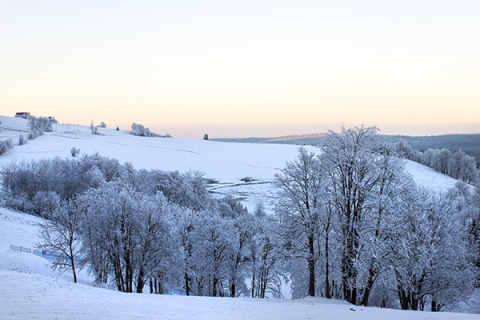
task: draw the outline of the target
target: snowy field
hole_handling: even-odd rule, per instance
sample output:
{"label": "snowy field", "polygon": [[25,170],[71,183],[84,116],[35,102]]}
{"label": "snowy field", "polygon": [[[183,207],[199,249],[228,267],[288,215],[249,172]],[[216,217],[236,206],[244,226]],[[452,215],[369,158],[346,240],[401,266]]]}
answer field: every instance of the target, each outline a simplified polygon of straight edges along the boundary
{"label": "snowy field", "polygon": [[[92,280],[84,271],[79,273],[79,284],[74,284],[69,273],[60,274],[49,269],[47,260],[29,253],[11,250],[10,245],[33,248],[39,240],[37,234],[42,219],[0,208],[0,319],[209,319],[360,319],[433,319],[479,319],[478,314],[440,313],[417,312],[358,307],[339,301],[318,298],[297,300],[265,300],[193,297],[141,294],[127,294],[91,286]],[[195,139],[173,139],[133,137],[126,132],[99,128],[100,135],[91,135],[89,127],[57,124],[54,132],[46,134],[21,146],[17,146],[19,134],[27,135],[27,124],[25,120],[1,116],[0,140],[12,137],[15,147],[0,157],[0,167],[11,162],[56,157],[69,158],[72,147],[80,148],[80,155],[98,153],[104,156],[118,159],[121,163],[131,162],[136,169],[197,170],[216,182],[209,189],[220,196],[230,194],[245,198],[245,205],[251,210],[259,201],[268,202],[273,193],[270,183],[277,172],[288,162],[297,156],[297,146],[282,145],[225,143]],[[407,162],[406,168],[417,183],[443,191],[453,186],[457,181],[413,162]],[[245,183],[241,179],[252,178],[253,182]],[[313,146],[312,151],[319,152]]]}
{"label": "snowy field", "polygon": [[[151,138],[132,136],[126,131],[98,128],[100,135],[92,135],[88,126],[56,124],[53,132],[44,135],[21,146],[16,146],[6,154],[0,156],[0,166],[15,161],[26,161],[57,157],[64,158],[72,157],[70,152],[73,147],[80,149],[80,155],[90,155],[98,152],[102,156],[118,159],[120,163],[131,162],[136,169],[156,169],[185,172],[189,170],[195,170],[203,173],[206,178],[216,182],[210,185],[209,189],[220,196],[229,195],[244,198],[244,203],[251,212],[259,202],[263,202],[268,209],[273,192],[270,184],[275,174],[284,167],[286,162],[294,160],[298,153],[298,146],[293,145],[215,142],[199,139],[177,138]],[[406,161],[406,169],[418,184],[441,191],[451,188],[458,181],[415,162]],[[14,144],[18,144],[18,138],[21,133],[26,137],[28,132],[27,121],[22,119],[0,116],[1,125],[0,132],[0,141],[11,137]],[[307,147],[310,151],[319,152],[317,147]],[[253,182],[242,182],[243,178],[252,178]]]}

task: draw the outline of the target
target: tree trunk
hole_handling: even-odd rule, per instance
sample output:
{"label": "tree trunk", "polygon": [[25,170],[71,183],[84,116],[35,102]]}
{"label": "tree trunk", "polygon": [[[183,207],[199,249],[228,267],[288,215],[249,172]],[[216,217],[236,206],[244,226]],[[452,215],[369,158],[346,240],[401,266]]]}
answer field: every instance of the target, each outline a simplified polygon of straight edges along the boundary
{"label": "tree trunk", "polygon": [[186,271],[184,276],[185,282],[186,297],[187,296],[191,295],[190,294],[189,277],[187,272]]}
{"label": "tree trunk", "polygon": [[111,258],[111,259],[114,271],[115,279],[117,286],[118,291],[123,292],[125,292],[124,281],[121,266],[120,261],[117,260],[119,260],[118,257],[115,256]]}
{"label": "tree trunk", "polygon": [[419,300],[416,295],[417,294],[412,294],[411,299],[411,310],[413,310],[417,311],[419,306]]}
{"label": "tree trunk", "polygon": [[229,296],[234,297],[236,296],[236,286],[234,281],[231,285],[231,295]]}
{"label": "tree trunk", "polygon": [[350,266],[353,262],[349,257],[344,257],[344,263],[343,261],[344,266],[342,266],[342,283],[344,295],[344,299],[352,304],[356,304],[357,297],[356,278],[356,270]]}
{"label": "tree trunk", "polygon": [[373,278],[374,278],[373,263],[372,263],[369,270],[369,276],[367,280],[367,283],[365,287],[363,296],[362,300],[361,305],[366,306],[368,306],[369,300],[369,296],[374,282]]}
{"label": "tree trunk", "polygon": [[440,309],[436,301],[437,300],[432,299],[431,304],[431,312],[436,312],[440,311]]}
{"label": "tree trunk", "polygon": [[143,292],[143,288],[145,284],[145,278],[144,280],[145,273],[143,269],[143,268],[139,270],[139,273],[137,279],[137,286],[136,291],[137,293],[141,293]]}
{"label": "tree trunk", "polygon": [[398,289],[397,289],[400,305],[402,310],[408,310],[409,302],[409,298],[406,293],[405,290],[402,289],[400,285],[398,285]]}
{"label": "tree trunk", "polygon": [[355,240],[356,231],[354,225],[354,214],[349,210],[346,215],[347,221],[345,225],[343,230],[345,239],[345,247],[343,251],[342,264],[342,282],[344,295],[344,299],[349,302],[353,304],[357,304],[357,293],[356,282],[357,272],[355,268],[354,263],[355,253],[357,248],[357,244]]}
{"label": "tree trunk", "polygon": [[252,284],[251,293],[251,298],[255,298],[255,284],[256,286],[255,279],[255,271],[253,271],[252,274],[252,279],[251,286]]}
{"label": "tree trunk", "polygon": [[268,281],[268,275],[269,271],[268,268],[264,268],[263,273],[263,275],[261,281],[261,287],[260,298],[264,299],[266,294],[267,285]]}
{"label": "tree trunk", "polygon": [[314,253],[315,255],[314,246],[314,240],[312,235],[311,234],[308,238],[309,254],[308,262],[309,276],[309,283],[308,296],[313,297],[315,296],[315,258]]}
{"label": "tree trunk", "polygon": [[326,284],[325,292],[325,296],[328,300],[329,299],[333,296],[331,296],[331,292],[329,276],[329,241],[328,230],[326,235],[325,242],[325,286]]}
{"label": "tree trunk", "polygon": [[75,264],[73,250],[73,243],[70,243],[69,248],[70,256],[70,260],[73,276],[74,283],[77,283],[77,278]]}
{"label": "tree trunk", "polygon": [[218,281],[219,281],[217,277],[215,276],[213,279],[213,287],[212,296],[215,297],[216,297],[218,293],[217,290]]}
{"label": "tree trunk", "polygon": [[132,266],[129,257],[126,257],[125,264],[125,280],[126,286],[125,291],[129,293],[133,292],[133,277]]}

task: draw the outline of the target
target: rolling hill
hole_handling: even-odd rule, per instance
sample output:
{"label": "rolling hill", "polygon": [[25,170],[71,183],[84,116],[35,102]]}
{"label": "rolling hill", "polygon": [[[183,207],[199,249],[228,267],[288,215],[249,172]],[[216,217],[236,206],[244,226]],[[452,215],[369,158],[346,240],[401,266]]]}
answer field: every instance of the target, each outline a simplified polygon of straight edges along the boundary
{"label": "rolling hill", "polygon": [[[117,131],[113,129],[98,128],[98,135],[92,135],[89,126],[55,124],[53,132],[48,132],[24,145],[17,145],[7,153],[0,157],[0,166],[13,161],[27,161],[58,157],[63,158],[72,157],[70,150],[74,147],[80,150],[80,155],[99,153],[103,156],[118,159],[121,163],[130,162],[137,169],[159,169],[169,171],[182,171],[195,170],[201,172],[210,183],[209,187],[210,191],[219,195],[231,195],[244,199],[244,203],[251,211],[258,202],[263,202],[267,207],[274,192],[270,186],[275,174],[282,169],[287,161],[291,161],[298,155],[298,146],[286,144],[239,143],[185,138],[155,138],[132,136],[126,131]],[[456,180],[414,162],[406,161],[405,167],[417,183],[440,191],[444,191],[454,186]],[[14,144],[18,144],[18,138],[20,134],[27,136],[28,132],[27,120],[0,116],[1,125],[0,132],[0,140],[12,138]],[[320,152],[318,148],[313,146],[305,146],[312,152]]]}
{"label": "rolling hill", "polygon": [[[210,319],[360,319],[477,319],[478,315],[467,314],[410,312],[375,308],[355,307],[344,302],[319,298],[296,300],[267,300],[217,298],[126,294],[91,286],[92,279],[84,270],[80,274],[80,283],[75,285],[68,274],[63,275],[50,270],[45,259],[28,253],[11,250],[10,245],[33,248],[37,242],[40,218],[16,212],[0,207],[0,284],[0,319],[92,319]],[[251,210],[261,201],[268,205],[275,191],[271,185],[274,175],[284,167],[286,161],[292,161],[297,155],[297,146],[272,144],[234,143],[188,139],[135,137],[126,132],[99,128],[99,135],[92,135],[88,126],[57,124],[53,131],[23,145],[18,145],[18,136],[29,132],[26,120],[1,116],[0,140],[12,138],[15,147],[0,157],[0,167],[14,161],[18,162],[57,157],[63,158],[72,157],[71,152],[72,147],[80,149],[80,155],[98,153],[105,156],[132,163],[136,169],[195,170],[202,172],[210,182],[209,190],[218,196],[232,195],[243,199],[245,205]],[[455,180],[414,162],[406,161],[405,167],[417,183],[443,192],[455,185]],[[464,304],[461,310],[470,311],[472,307]],[[307,147],[314,152],[320,152],[316,147]]]}

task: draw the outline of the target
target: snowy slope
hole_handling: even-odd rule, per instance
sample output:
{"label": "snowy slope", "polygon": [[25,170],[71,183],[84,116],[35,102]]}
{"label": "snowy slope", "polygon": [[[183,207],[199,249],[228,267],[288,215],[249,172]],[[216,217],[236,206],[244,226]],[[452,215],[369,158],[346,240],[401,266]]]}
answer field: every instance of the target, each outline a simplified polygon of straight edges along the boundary
{"label": "snowy slope", "polygon": [[[270,179],[275,171],[283,167],[285,162],[296,156],[298,147],[294,146],[247,144],[228,143],[182,138],[154,138],[138,137],[130,135],[125,132],[99,128],[100,135],[91,135],[89,127],[57,124],[54,132],[48,133],[25,145],[14,149],[0,158],[1,163],[17,160],[25,160],[57,157],[70,157],[70,151],[72,147],[80,148],[82,154],[91,154],[98,152],[103,156],[115,158],[122,162],[131,162],[136,168],[172,170],[184,171],[194,169],[205,173],[206,177],[211,177],[226,182],[238,181],[247,175],[259,179]],[[11,127],[2,125],[3,129],[0,135],[12,136]],[[0,122],[9,124],[6,117],[0,117]]]}
{"label": "snowy slope", "polygon": [[[291,161],[298,155],[298,146],[287,145],[221,142],[182,138],[150,138],[133,136],[124,131],[99,128],[99,135],[92,135],[88,126],[56,124],[53,132],[48,133],[22,146],[16,146],[6,154],[0,157],[0,166],[13,161],[28,161],[35,159],[59,157],[64,158],[71,157],[70,150],[74,147],[80,149],[80,155],[98,153],[103,156],[117,159],[122,163],[131,162],[136,169],[157,169],[184,172],[190,170],[201,171],[206,177],[219,182],[210,186],[210,190],[220,195],[229,195],[245,198],[245,204],[251,211],[258,202],[263,202],[267,208],[273,193],[270,183],[275,173],[282,169],[287,161]],[[406,161],[406,168],[412,175],[415,181],[421,185],[444,191],[454,186],[456,180],[414,162]],[[18,144],[18,136],[27,132],[27,120],[0,116],[1,126],[0,137],[13,137],[14,143]],[[240,180],[247,177],[255,179],[252,183],[245,183]],[[317,147],[307,147],[310,151],[319,152]]]}
{"label": "snowy slope", "polygon": [[[219,182],[212,186],[213,191],[220,196],[229,195],[245,198],[245,204],[249,210],[253,210],[258,202],[271,198],[272,189],[268,187],[273,178],[274,174],[284,167],[286,161],[292,161],[297,155],[299,147],[290,145],[271,145],[228,143],[182,138],[150,138],[133,136],[124,131],[118,131],[99,128],[99,135],[91,135],[89,127],[74,125],[66,125],[58,124],[54,126],[54,132],[48,133],[33,140],[22,146],[16,146],[6,154],[0,157],[0,166],[13,161],[26,161],[57,157],[64,158],[71,157],[70,150],[74,147],[80,150],[80,155],[98,153],[103,156],[117,159],[122,163],[129,162],[133,164],[136,169],[158,169],[172,171],[177,170],[183,172],[190,170],[196,170],[202,172],[206,177]],[[13,137],[14,144],[18,144],[18,137],[22,130],[26,130],[26,120],[4,117],[0,117],[3,128],[0,132],[0,137]],[[254,183],[245,183],[240,180],[247,177],[255,179]],[[312,152],[318,150],[311,147]]]}

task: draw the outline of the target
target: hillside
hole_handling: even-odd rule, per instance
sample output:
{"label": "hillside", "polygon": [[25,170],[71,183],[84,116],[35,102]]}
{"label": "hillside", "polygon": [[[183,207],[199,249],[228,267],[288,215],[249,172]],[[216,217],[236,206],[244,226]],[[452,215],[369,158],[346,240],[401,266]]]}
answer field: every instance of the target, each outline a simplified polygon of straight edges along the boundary
{"label": "hillside", "polygon": [[[358,307],[340,301],[320,299],[282,300],[227,299],[217,298],[124,294],[90,286],[93,280],[84,270],[79,274],[80,284],[74,285],[68,273],[62,275],[49,269],[46,260],[31,254],[11,250],[10,245],[32,248],[40,241],[37,235],[41,219],[28,215],[11,211],[0,207],[0,279],[3,289],[0,294],[0,319],[23,319],[27,318],[44,319],[57,318],[94,319],[184,319],[188,318],[203,319],[316,319],[462,319],[476,319],[478,315],[447,313],[438,314]],[[209,190],[219,196],[229,194],[244,199],[244,203],[251,211],[260,200],[268,204],[275,191],[270,184],[275,174],[283,168],[286,162],[294,159],[297,155],[297,146],[271,144],[231,143],[190,139],[134,137],[126,132],[109,129],[99,129],[99,135],[91,135],[89,127],[58,124],[54,131],[22,145],[18,145],[0,157],[0,167],[9,163],[57,157],[71,158],[71,147],[80,148],[80,155],[98,153],[104,156],[118,159],[121,163],[130,162],[135,168],[188,171],[197,170],[204,173],[210,182]],[[405,167],[418,184],[443,191],[455,185],[455,180],[414,162],[406,161]],[[18,135],[27,133],[26,121],[1,116],[2,125],[0,140],[11,137],[18,144]],[[474,311],[471,306],[464,305],[455,310]],[[310,151],[318,152],[317,148],[309,146]]]}
{"label": "hillside", "polygon": [[[117,159],[122,163],[129,162],[137,169],[156,169],[185,172],[192,169],[201,172],[211,182],[209,189],[220,196],[229,195],[245,199],[245,204],[251,211],[258,202],[263,202],[268,208],[269,200],[273,194],[270,185],[275,173],[282,169],[287,161],[291,161],[298,155],[298,146],[287,144],[238,143],[184,138],[152,138],[133,136],[126,131],[98,128],[99,135],[92,135],[88,126],[56,124],[53,132],[47,133],[21,146],[16,146],[6,154],[0,157],[0,167],[12,161],[26,161],[57,157],[64,158],[71,157],[72,146],[80,150],[80,155],[99,153],[100,155]],[[406,168],[418,184],[444,191],[454,186],[457,180],[438,173],[431,169],[406,160]],[[14,144],[18,144],[19,134],[27,135],[28,129],[26,120],[0,116],[2,127],[0,131],[0,140],[12,137]],[[306,146],[311,152],[319,152],[318,147]]]}

